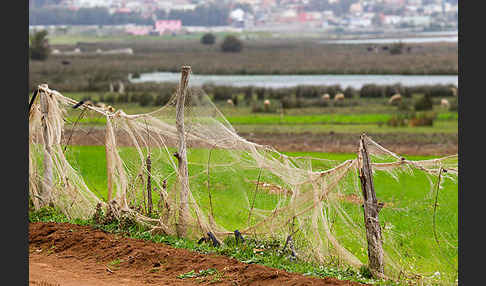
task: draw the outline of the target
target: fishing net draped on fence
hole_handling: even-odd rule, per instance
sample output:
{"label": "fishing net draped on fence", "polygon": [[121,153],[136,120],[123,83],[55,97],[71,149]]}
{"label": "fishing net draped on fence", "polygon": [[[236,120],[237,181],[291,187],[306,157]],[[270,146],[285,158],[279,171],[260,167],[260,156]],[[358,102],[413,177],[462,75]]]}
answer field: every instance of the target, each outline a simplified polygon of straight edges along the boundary
{"label": "fishing net draped on fence", "polygon": [[[319,158],[286,156],[271,147],[253,143],[239,136],[235,130],[201,88],[192,87],[188,88],[184,106],[184,134],[187,146],[188,192],[187,197],[181,197],[180,158],[178,146],[180,135],[176,121],[177,97],[175,93],[166,105],[155,111],[145,114],[129,115],[120,110],[112,112],[100,107],[84,104],[77,108],[87,116],[100,116],[106,119],[103,133],[92,134],[105,148],[106,171],[106,189],[95,192],[89,188],[89,178],[83,177],[73,156],[69,159],[70,149],[65,147],[68,137],[64,128],[67,110],[71,110],[79,102],[41,84],[29,115],[29,194],[34,207],[38,208],[46,201],[50,201],[71,218],[91,218],[98,204],[116,206],[120,212],[130,213],[141,223],[158,232],[198,239],[210,232],[221,242],[236,230],[245,236],[284,240],[292,235],[297,257],[322,263],[334,261],[357,268],[367,263],[367,244],[363,216],[363,202],[358,173],[358,158],[338,161]],[[453,223],[457,216],[457,206],[450,214],[443,206],[437,207],[437,183],[441,196],[457,196],[457,155],[431,160],[408,160],[381,146],[368,137],[364,136],[365,143],[371,156],[378,200],[384,204],[379,216],[382,228],[385,268],[388,277],[418,274],[427,277],[436,273],[454,273],[457,269],[457,226]],[[421,235],[430,237],[426,245],[414,245],[414,237]],[[153,209],[147,214],[148,202],[147,183],[149,176]],[[421,179],[423,188],[417,189],[413,183]],[[186,208],[181,207],[181,200],[187,200]],[[446,216],[450,223],[442,223]]]}

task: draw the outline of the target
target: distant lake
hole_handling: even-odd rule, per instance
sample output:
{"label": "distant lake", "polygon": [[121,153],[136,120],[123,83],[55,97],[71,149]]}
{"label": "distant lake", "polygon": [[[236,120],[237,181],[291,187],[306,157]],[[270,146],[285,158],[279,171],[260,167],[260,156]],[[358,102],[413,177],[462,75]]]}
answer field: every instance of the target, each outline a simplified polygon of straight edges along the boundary
{"label": "distant lake", "polygon": [[446,42],[458,42],[458,32],[422,32],[413,37],[403,37],[381,38],[353,39],[324,40],[319,43],[328,44],[388,44],[400,42],[405,43],[423,43]]}
{"label": "distant lake", "polygon": [[[200,86],[206,83],[211,83],[217,85],[226,85],[239,87],[244,86],[271,87],[271,88],[292,87],[299,85],[340,85],[344,88],[349,87],[360,89],[363,85],[368,84],[389,85],[399,83],[405,86],[444,84],[453,84],[458,87],[458,75],[353,75],[204,75],[192,74],[189,81],[190,85],[195,86]],[[139,78],[129,80],[134,83],[151,82],[180,82],[180,73],[158,72],[152,73],[142,73]]]}

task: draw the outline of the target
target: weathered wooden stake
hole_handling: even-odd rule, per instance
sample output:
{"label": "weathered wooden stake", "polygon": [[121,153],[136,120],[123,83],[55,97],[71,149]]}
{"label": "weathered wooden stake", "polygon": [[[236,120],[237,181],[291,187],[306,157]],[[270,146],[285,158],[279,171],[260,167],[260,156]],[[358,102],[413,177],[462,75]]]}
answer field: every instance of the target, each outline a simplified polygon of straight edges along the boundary
{"label": "weathered wooden stake", "polygon": [[186,148],[184,124],[184,106],[191,68],[190,66],[182,66],[180,84],[177,91],[176,114],[176,126],[179,138],[178,143],[178,153],[175,155],[178,160],[178,174],[179,182],[181,187],[180,192],[180,200],[179,217],[176,229],[179,237],[183,237],[186,236],[188,220],[190,215],[189,212],[188,200],[189,190],[188,171],[187,162]]}
{"label": "weathered wooden stake", "polygon": [[358,166],[363,198],[364,219],[368,244],[368,248],[369,268],[372,274],[377,278],[384,278],[384,265],[383,260],[384,254],[382,246],[382,237],[381,228],[379,222],[379,212],[383,205],[383,204],[378,203],[374,188],[372,174],[372,168],[365,142],[365,134],[361,135],[358,153]]}
{"label": "weathered wooden stake", "polygon": [[51,203],[51,197],[53,182],[53,162],[51,156],[52,153],[51,146],[52,143],[49,136],[48,125],[49,108],[48,101],[48,96],[45,92],[41,92],[40,101],[42,116],[41,123],[43,128],[44,150],[44,159],[43,163],[44,167],[44,172],[43,176],[44,180],[42,186],[41,193],[40,195],[42,199],[41,205],[43,206],[47,205]]}
{"label": "weathered wooden stake", "polygon": [[151,164],[150,153],[149,153],[146,160],[147,174],[147,197],[148,211],[148,215],[150,216],[152,212],[152,205],[153,207],[152,201],[152,197],[151,178]]}

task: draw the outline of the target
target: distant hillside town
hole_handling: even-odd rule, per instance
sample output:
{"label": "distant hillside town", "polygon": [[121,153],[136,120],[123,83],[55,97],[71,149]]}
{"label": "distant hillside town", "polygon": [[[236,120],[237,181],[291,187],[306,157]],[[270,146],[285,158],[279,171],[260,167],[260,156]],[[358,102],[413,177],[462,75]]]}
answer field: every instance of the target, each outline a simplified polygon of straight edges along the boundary
{"label": "distant hillside town", "polygon": [[366,32],[404,29],[426,31],[457,30],[458,20],[458,0],[228,0],[224,1],[208,0],[51,0],[29,0],[29,19],[31,28],[41,28],[45,26],[78,26],[95,25],[99,27],[112,26],[119,26],[124,33],[136,35],[159,35],[208,30],[208,26],[216,30],[282,31],[287,30],[349,31]]}

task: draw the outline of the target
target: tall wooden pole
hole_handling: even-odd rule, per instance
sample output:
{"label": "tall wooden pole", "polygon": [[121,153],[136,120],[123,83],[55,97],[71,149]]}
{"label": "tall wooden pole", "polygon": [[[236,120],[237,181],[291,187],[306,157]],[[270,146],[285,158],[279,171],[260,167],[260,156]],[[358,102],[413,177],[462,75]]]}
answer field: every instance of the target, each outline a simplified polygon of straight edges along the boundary
{"label": "tall wooden pole", "polygon": [[374,277],[379,278],[384,278],[384,265],[383,260],[384,254],[382,246],[382,237],[381,228],[379,222],[379,212],[383,205],[378,203],[375,192],[373,182],[372,167],[365,141],[365,134],[361,135],[358,153],[358,164],[359,174],[363,198],[364,219],[366,230],[366,235],[368,243],[368,250],[369,268]]}
{"label": "tall wooden pole", "polygon": [[178,160],[178,177],[181,188],[180,189],[180,200],[179,217],[176,230],[179,237],[185,237],[187,230],[187,224],[190,216],[188,202],[189,189],[188,172],[184,123],[184,106],[191,68],[190,66],[182,66],[180,85],[177,92],[176,113],[176,126],[179,138],[178,143],[178,153],[175,154]]}

